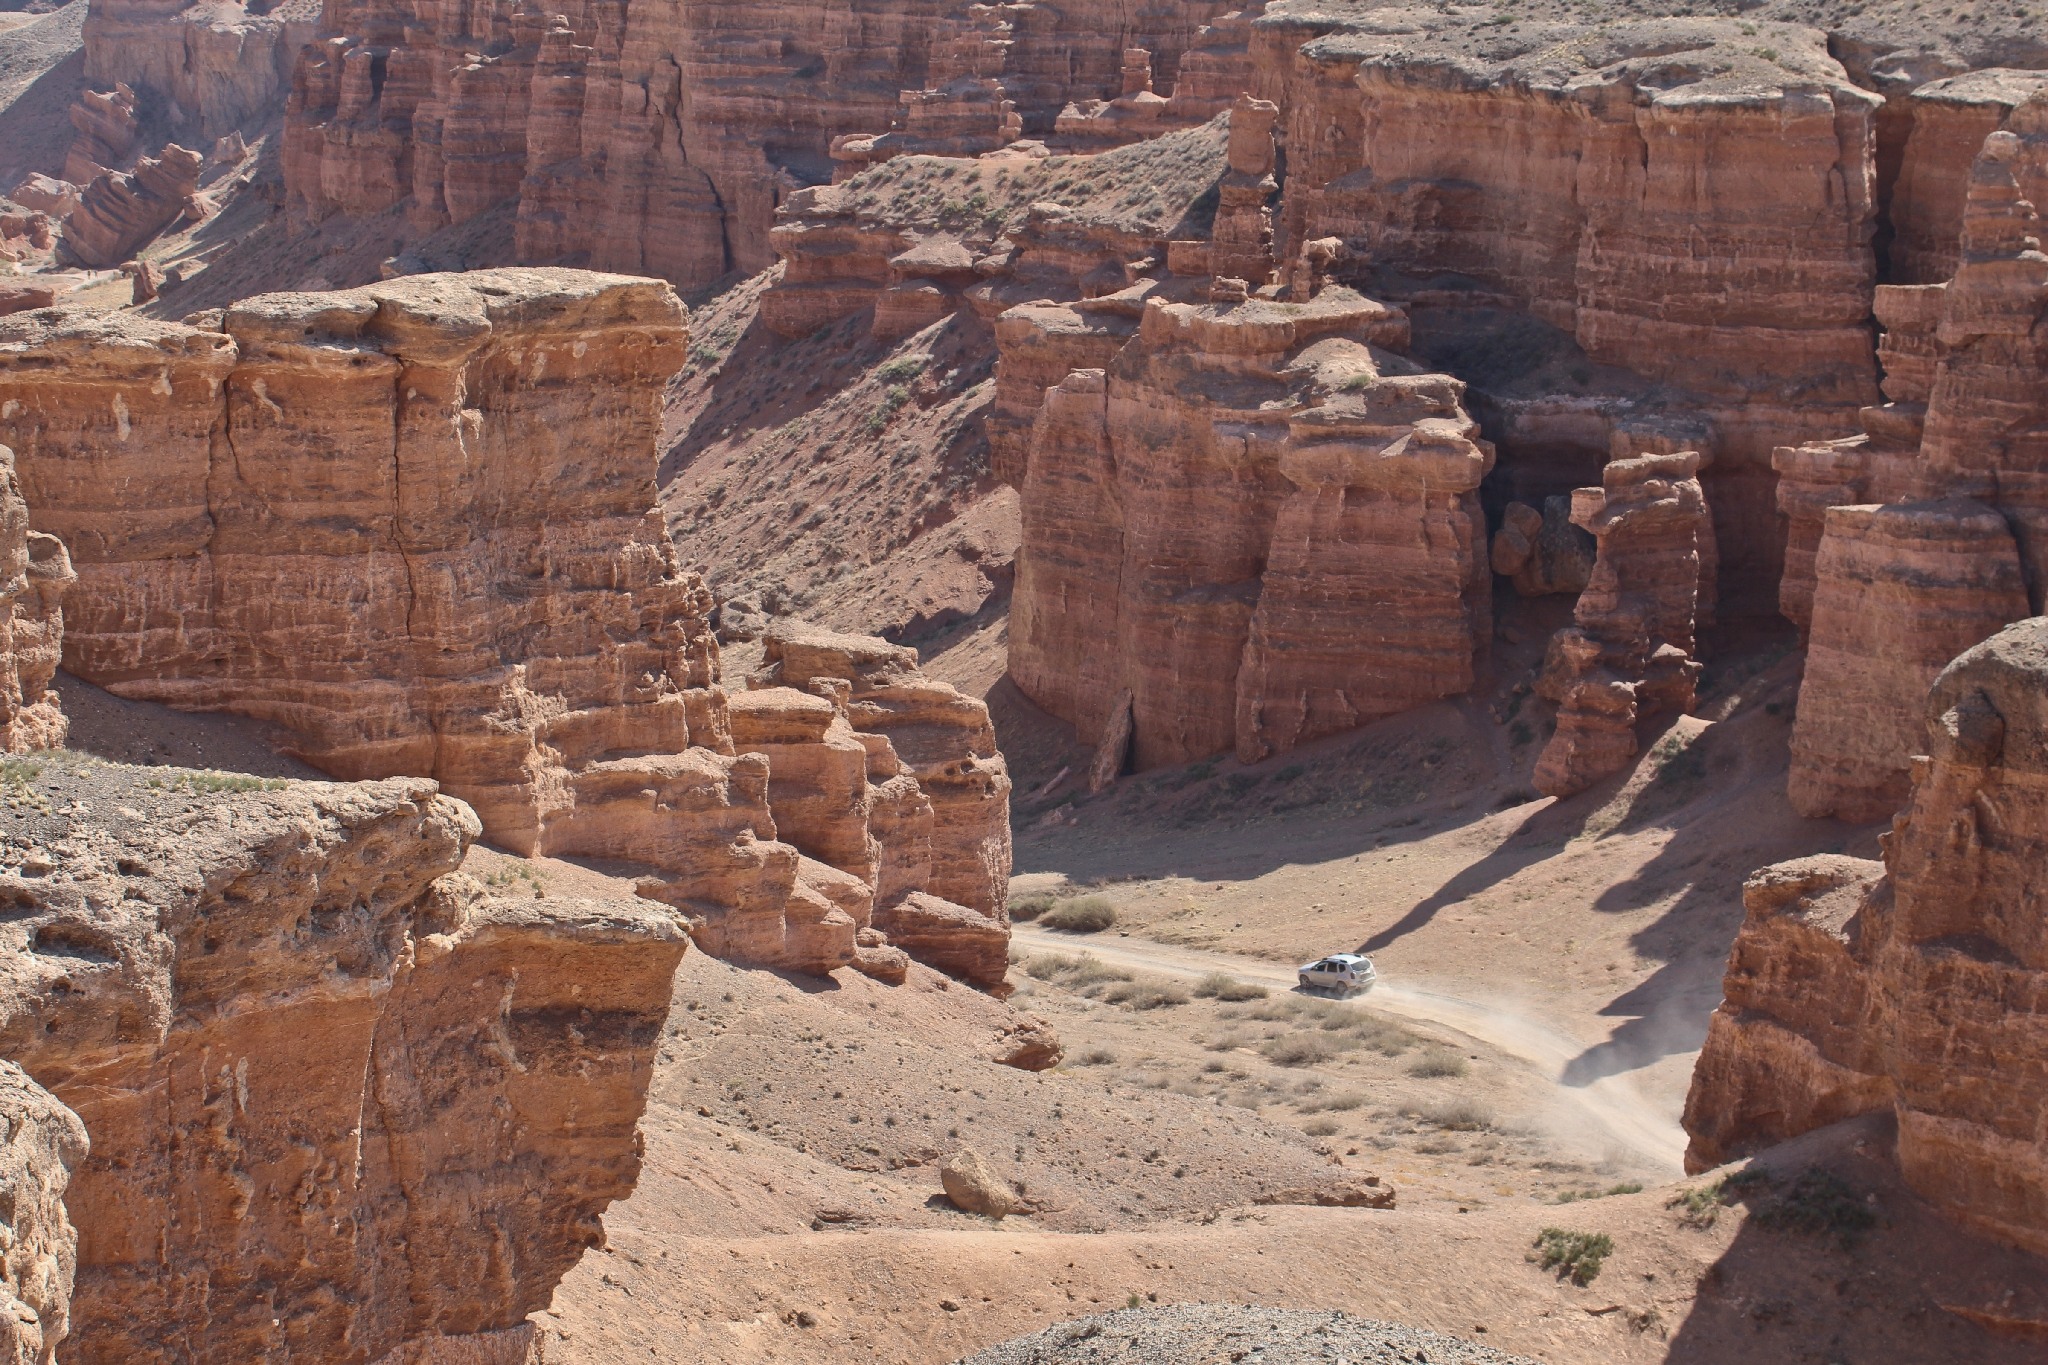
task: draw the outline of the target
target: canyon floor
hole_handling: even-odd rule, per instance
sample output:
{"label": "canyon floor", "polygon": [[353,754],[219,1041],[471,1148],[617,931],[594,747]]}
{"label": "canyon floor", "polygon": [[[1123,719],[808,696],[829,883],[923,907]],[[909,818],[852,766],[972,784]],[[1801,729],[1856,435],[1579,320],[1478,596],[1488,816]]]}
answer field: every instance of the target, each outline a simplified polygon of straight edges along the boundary
{"label": "canyon floor", "polygon": [[[932,664],[992,695],[1018,775],[1017,896],[1104,895],[1118,925],[1094,936],[1019,926],[1008,1004],[1050,1021],[1067,1049],[1059,1068],[1030,1074],[988,1060],[1011,1015],[999,1002],[921,968],[894,990],[845,970],[826,980],[743,969],[688,955],[645,1120],[646,1166],[635,1194],[607,1215],[608,1246],[585,1255],[544,1316],[547,1361],[948,1361],[1051,1324],[1127,1306],[1215,1301],[1332,1310],[1435,1329],[1546,1361],[2009,1361],[2038,1358],[2025,1332],[2048,1316],[2048,1266],[1977,1240],[1929,1212],[1892,1174],[1886,1123],[1847,1124],[1770,1153],[1751,1182],[1679,1175],[1677,1113],[1751,868],[1814,849],[1872,852],[1876,829],[1797,821],[1781,808],[1784,740],[1797,660],[1777,639],[1738,641],[1693,717],[1655,738],[1633,773],[1567,803],[1530,799],[1513,700],[1541,609],[1508,604],[1488,692],[1245,769],[1228,760],[1129,777],[1096,798],[1063,794],[1073,757],[1059,728],[997,683],[1001,620],[966,623]],[[63,678],[77,755],[275,776],[304,774],[254,723],[130,703]],[[957,1212],[938,1192],[937,1160],[972,1145],[1023,1191],[1026,1211],[999,1223]],[[467,869],[498,890],[556,895],[628,889],[592,867],[477,849]],[[1375,955],[1383,982],[1361,1000],[1328,1001],[1289,990],[1295,962],[1359,946]],[[1548,1228],[1609,1236],[1614,1251],[1584,1286],[1531,1259]],[[1398,1193],[1394,1209],[1314,1206],[1370,1179]]]}

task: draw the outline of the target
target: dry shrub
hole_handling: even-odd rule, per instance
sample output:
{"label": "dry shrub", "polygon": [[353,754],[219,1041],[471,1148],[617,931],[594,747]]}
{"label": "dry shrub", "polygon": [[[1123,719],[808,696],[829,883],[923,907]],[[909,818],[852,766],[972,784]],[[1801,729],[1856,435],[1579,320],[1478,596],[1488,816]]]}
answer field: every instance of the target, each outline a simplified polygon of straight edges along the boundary
{"label": "dry shrub", "polygon": [[1058,904],[1058,898],[1049,893],[1040,892],[1014,898],[1009,903],[1009,913],[1014,922],[1030,922],[1039,918]]}
{"label": "dry shrub", "polygon": [[1310,1120],[1303,1127],[1303,1131],[1310,1136],[1325,1137],[1334,1135],[1340,1131],[1341,1127],[1335,1120],[1325,1117]]}
{"label": "dry shrub", "polygon": [[1267,1041],[1260,1050],[1267,1060],[1278,1066],[1293,1067],[1312,1065],[1330,1060],[1337,1055],[1338,1049],[1330,1040],[1316,1033],[1292,1032]]}
{"label": "dry shrub", "polygon": [[1269,995],[1268,988],[1262,985],[1240,981],[1226,973],[1218,971],[1205,975],[1195,987],[1193,992],[1195,996],[1229,1002],[1241,1002],[1266,999]]}
{"label": "dry shrub", "polygon": [[1453,1050],[1441,1047],[1432,1047],[1407,1067],[1407,1074],[1419,1078],[1452,1078],[1465,1076],[1469,1069],[1466,1058]]}
{"label": "dry shrub", "polygon": [[1107,898],[1099,896],[1083,896],[1057,904],[1043,913],[1039,922],[1046,928],[1069,933],[1094,933],[1109,929],[1116,923],[1116,911]]}
{"label": "dry shrub", "polygon": [[1468,1099],[1459,1099],[1450,1101],[1424,1105],[1416,1112],[1419,1118],[1441,1129],[1452,1131],[1484,1131],[1493,1128],[1495,1120],[1492,1111],[1478,1102]]}
{"label": "dry shrub", "polygon": [[1102,993],[1101,998],[1111,1003],[1121,1004],[1138,1011],[1185,1005],[1190,998],[1187,990],[1178,983],[1163,978],[1145,977],[1110,985]]}

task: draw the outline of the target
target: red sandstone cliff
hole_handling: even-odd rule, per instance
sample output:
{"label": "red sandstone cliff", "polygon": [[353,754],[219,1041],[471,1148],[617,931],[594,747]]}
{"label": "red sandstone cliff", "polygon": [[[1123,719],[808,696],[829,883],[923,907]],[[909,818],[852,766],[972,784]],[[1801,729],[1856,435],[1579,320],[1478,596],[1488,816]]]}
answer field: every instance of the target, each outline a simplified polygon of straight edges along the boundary
{"label": "red sandstone cliff", "polygon": [[[409,197],[412,220],[422,228],[466,221],[499,204],[513,208],[522,260],[565,260],[703,285],[734,269],[751,273],[772,262],[768,239],[776,210],[794,191],[830,180],[835,139],[887,132],[905,91],[942,91],[960,81],[988,109],[993,128],[1047,129],[1068,100],[1120,91],[1123,48],[1150,50],[1167,78],[1204,21],[1229,8],[1222,0],[1174,0],[1155,6],[1112,0],[1056,8],[1027,2],[978,7],[965,18],[949,0],[912,0],[893,6],[763,4],[735,6],[703,0],[640,0],[623,5],[568,4],[551,17],[433,3],[419,12],[381,0],[338,0],[325,14],[327,37],[307,47],[293,78],[284,157],[291,199],[309,215],[376,212]],[[905,134],[928,139],[952,136],[941,126]]]}
{"label": "red sandstone cliff", "polygon": [[1884,841],[1884,863],[1828,856],[1773,867],[1753,876],[1744,894],[1748,911],[1687,1100],[1688,1167],[1699,1170],[1840,1118],[1887,1107],[1897,1114],[1899,1159],[1906,1179],[1926,1198],[1997,1237],[2038,1250],[2048,1249],[2048,1167],[2040,1137],[2048,1118],[2048,1057],[2038,1043],[2048,1011],[2048,953],[2035,888],[2048,837],[2048,617],[2006,627],[1944,668],[1924,702],[1928,756],[1914,758],[1910,799]]}
{"label": "red sandstone cliff", "polygon": [[98,766],[57,779],[77,799],[53,828],[10,830],[0,876],[17,910],[6,927],[9,966],[0,985],[0,1048],[81,1117],[91,1142],[64,1197],[81,1234],[68,1360],[86,1362],[245,1360],[276,1356],[359,1363],[446,1338],[515,1341],[584,1248],[602,1239],[599,1214],[633,1187],[640,1161],[636,1131],[684,937],[668,912],[644,902],[494,901],[454,870],[478,828],[473,813],[418,779],[359,785],[271,784],[275,791],[210,793],[167,770]]}
{"label": "red sandstone cliff", "polygon": [[1785,613],[1810,628],[1809,661],[1792,745],[1791,796],[1803,814],[1875,820],[1901,800],[1917,733],[1917,701],[1947,658],[2042,605],[2044,546],[2048,546],[2048,405],[2039,383],[2048,363],[2040,321],[2048,312],[2048,264],[2040,255],[2041,203],[2048,197],[2048,96],[2036,95],[2010,112],[2008,129],[1990,134],[1971,168],[1955,278],[1944,285],[1879,289],[1888,403],[1864,410],[1862,436],[1781,449],[1774,458],[1793,540],[1782,597]]}
{"label": "red sandstone cliff", "polygon": [[[681,310],[667,284],[571,271],[513,271],[414,277],[348,293],[267,295],[187,325],[61,312],[18,316],[0,336],[0,421],[20,444],[22,475],[37,523],[75,536],[81,581],[64,647],[70,669],[122,695],[255,716],[283,727],[299,755],[340,777],[428,776],[475,806],[492,840],[515,851],[612,859],[649,872],[648,893],[705,922],[707,945],[738,957],[821,972],[853,960],[865,919],[834,905],[778,834],[768,758],[736,750],[702,578],[684,569],[654,504],[660,391],[685,350]],[[970,756],[994,770],[984,779],[905,753],[927,800],[978,782],[983,821],[1005,831],[998,846],[941,825],[932,872],[904,890],[933,891],[991,916],[996,938],[1008,872],[1007,789],[990,734]],[[875,888],[880,872],[822,835],[821,857]],[[955,850],[984,869],[977,883],[948,863]]]}

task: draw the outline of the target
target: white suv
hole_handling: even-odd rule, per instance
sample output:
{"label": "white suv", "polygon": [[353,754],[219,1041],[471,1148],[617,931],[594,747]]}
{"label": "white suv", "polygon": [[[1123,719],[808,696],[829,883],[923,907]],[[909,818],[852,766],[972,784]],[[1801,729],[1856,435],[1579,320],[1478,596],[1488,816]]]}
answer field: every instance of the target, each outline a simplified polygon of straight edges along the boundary
{"label": "white suv", "polygon": [[1300,988],[1306,991],[1324,990],[1342,994],[1370,989],[1377,979],[1376,970],[1370,958],[1361,955],[1344,953],[1334,955],[1301,966],[1298,970]]}

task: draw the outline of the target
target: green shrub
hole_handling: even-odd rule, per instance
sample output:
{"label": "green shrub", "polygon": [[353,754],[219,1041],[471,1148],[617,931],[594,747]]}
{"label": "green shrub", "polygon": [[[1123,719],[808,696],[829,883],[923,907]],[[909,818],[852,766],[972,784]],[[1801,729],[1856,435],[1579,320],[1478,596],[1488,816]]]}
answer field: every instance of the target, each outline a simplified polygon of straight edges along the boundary
{"label": "green shrub", "polygon": [[1041,916],[1040,921],[1046,928],[1069,933],[1094,933],[1110,929],[1116,922],[1117,916],[1114,908],[1106,898],[1099,896],[1082,896],[1056,905]]}
{"label": "green shrub", "polygon": [[1226,973],[1218,971],[1206,974],[1194,988],[1193,994],[1198,997],[1215,999],[1228,1002],[1241,1002],[1265,999],[1270,993],[1265,986],[1240,981]]}
{"label": "green shrub", "polygon": [[1612,1238],[1604,1233],[1590,1233],[1550,1227],[1539,1232],[1530,1259],[1537,1261],[1543,1269],[1556,1269],[1561,1277],[1581,1286],[1588,1285],[1599,1275],[1605,1260],[1613,1251]]}
{"label": "green shrub", "polygon": [[913,355],[894,359],[880,366],[876,372],[877,377],[885,383],[896,384],[915,378],[923,372],[929,363],[929,356]]}
{"label": "green shrub", "polygon": [[1785,1193],[1764,1201],[1751,1217],[1759,1227],[1808,1235],[1832,1235],[1845,1249],[1862,1233],[1876,1224],[1875,1211],[1835,1174],[1814,1167],[1800,1174]]}
{"label": "green shrub", "polygon": [[1558,1204],[1566,1204],[1570,1203],[1641,1192],[1644,1187],[1640,1182],[1623,1182],[1605,1189],[1569,1190],[1559,1193],[1551,1202]]}

